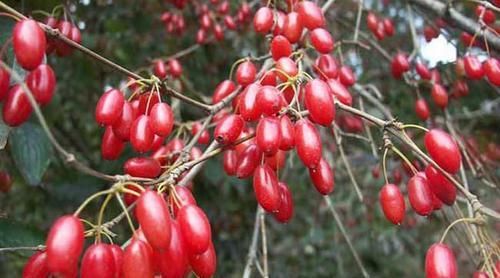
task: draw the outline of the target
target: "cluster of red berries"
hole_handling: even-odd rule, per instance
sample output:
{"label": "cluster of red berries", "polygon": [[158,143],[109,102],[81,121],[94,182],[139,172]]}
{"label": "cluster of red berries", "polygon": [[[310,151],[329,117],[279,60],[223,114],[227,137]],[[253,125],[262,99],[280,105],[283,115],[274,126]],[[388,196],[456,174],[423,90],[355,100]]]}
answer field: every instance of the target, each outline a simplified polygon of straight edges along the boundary
{"label": "cluster of red berries", "polygon": [[[257,67],[251,59],[243,59],[238,62],[235,72],[235,81],[223,80],[215,89],[212,100],[215,105],[236,90],[242,89],[232,103],[233,113],[223,110],[217,116],[217,122],[214,132],[214,137],[220,144],[229,147],[224,153],[223,164],[226,173],[243,179],[253,177],[253,187],[257,201],[266,211],[271,212],[279,222],[288,222],[293,214],[293,202],[291,193],[286,183],[279,181],[277,173],[285,164],[286,152],[295,149],[303,164],[308,168],[311,179],[318,192],[326,195],[333,191],[334,184],[333,171],[322,155],[322,144],[319,132],[315,124],[328,127],[334,122],[336,112],[334,98],[347,105],[352,105],[352,97],[346,87],[355,84],[355,78],[351,69],[346,66],[339,68],[335,59],[329,53],[334,49],[334,42],[330,33],[324,28],[325,23],[322,11],[316,4],[310,1],[303,1],[295,4],[294,11],[287,14],[281,11],[274,11],[268,7],[261,7],[254,15],[253,23],[255,31],[262,34],[273,33],[269,49],[275,62],[274,68],[267,70],[258,81]],[[308,38],[318,55],[314,67],[319,77],[308,81],[303,85],[299,81],[304,76],[299,71],[293,50],[293,44],[300,42],[304,28],[310,32]],[[308,119],[301,116],[299,110],[291,117],[284,112],[301,102],[308,110]],[[240,143],[244,139],[255,132],[255,137]]]}
{"label": "cluster of red berries", "polygon": [[182,35],[186,29],[186,23],[184,17],[182,13],[175,13],[167,11],[163,13],[162,12],[160,19],[163,24],[164,24],[165,30],[168,34]]}
{"label": "cluster of red berries", "polygon": [[386,36],[389,37],[394,36],[395,32],[394,26],[392,20],[389,18],[378,18],[373,12],[369,12],[367,15],[366,20],[367,27],[378,40],[383,40]]}
{"label": "cluster of red berries", "polygon": [[[78,27],[74,25],[71,21],[63,20],[59,20],[53,17],[46,17],[45,24],[50,27],[57,30],[64,36],[78,44],[81,43],[81,33]],[[74,49],[70,46],[62,41],[54,39],[49,38],[47,41],[47,46],[46,53],[49,54],[55,52],[56,55],[62,57],[70,55]]]}
{"label": "cluster of red berries", "polygon": [[[36,21],[28,19],[17,22],[14,27],[12,35],[12,39],[15,57],[19,65],[28,72],[24,81],[38,104],[42,106],[47,105],[51,100],[55,91],[56,79],[54,72],[50,66],[43,63],[45,53],[48,48],[46,37],[44,31]],[[10,74],[6,69],[0,68],[0,102],[4,102],[2,111],[3,121],[8,125],[13,127],[18,126],[28,120],[33,110],[28,95],[21,84],[17,84],[9,88],[10,84]]]}
{"label": "cluster of red berries", "polygon": [[[409,180],[407,186],[408,198],[411,206],[416,213],[423,216],[428,216],[435,210],[439,210],[443,203],[447,205],[452,205],[456,198],[456,188],[449,179],[430,164],[426,167],[424,172],[416,172],[413,177]],[[455,174],[459,170],[461,163],[461,155],[457,144],[448,133],[438,129],[432,129],[424,136],[424,142],[426,149],[430,156],[442,169],[451,174]],[[405,203],[402,192],[396,184],[386,184],[381,189],[379,198],[382,209],[387,219],[394,224],[401,224],[405,215]]]}
{"label": "cluster of red berries", "polygon": [[[196,204],[195,200],[189,190],[183,187],[176,187],[175,192],[170,195],[167,203],[164,197],[155,191],[146,190],[138,197],[135,215],[140,225],[123,251],[120,246],[113,244],[95,243],[89,246],[84,253],[80,266],[80,277],[84,278],[105,277],[111,278],[118,277],[154,277],[155,273],[165,277],[186,277],[191,270],[199,277],[211,277],[216,271],[216,254],[212,242],[210,224],[206,215]],[[50,229],[46,242],[46,249],[42,252],[35,253],[27,262],[23,271],[23,277],[45,277],[52,275],[59,277],[78,277],[78,265],[84,244],[84,228],[82,222],[75,215],[66,215],[57,219]]]}
{"label": "cluster of red berries", "polygon": [[225,36],[224,31],[226,30],[235,30],[249,19],[251,14],[251,9],[247,2],[242,2],[235,15],[230,15],[230,5],[229,1],[225,0],[219,3],[219,0],[211,0],[210,4],[214,6],[215,10],[211,9],[206,3],[197,6],[199,24],[199,28],[196,34],[196,43],[201,44],[206,44],[210,32],[214,34],[215,39],[219,41],[223,40]]}
{"label": "cluster of red berries", "polygon": [[166,78],[168,74],[169,75],[173,78],[178,78],[182,75],[183,69],[181,63],[176,59],[170,59],[166,62],[160,59],[158,59],[154,62],[153,69],[154,75],[158,77],[158,78],[162,80]]}

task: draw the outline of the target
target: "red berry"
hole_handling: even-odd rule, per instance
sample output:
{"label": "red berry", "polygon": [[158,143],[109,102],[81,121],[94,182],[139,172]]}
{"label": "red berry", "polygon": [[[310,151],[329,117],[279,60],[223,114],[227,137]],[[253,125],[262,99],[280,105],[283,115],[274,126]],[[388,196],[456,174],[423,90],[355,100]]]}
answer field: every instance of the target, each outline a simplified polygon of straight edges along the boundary
{"label": "red berry", "polygon": [[101,243],[97,243],[92,245],[88,248],[84,254],[81,265],[80,276],[82,278],[91,278],[95,277],[110,278],[114,278],[116,274],[114,259],[112,251],[110,245]]}
{"label": "red berry", "polygon": [[413,176],[408,182],[407,188],[408,192],[408,197],[411,205],[415,212],[420,215],[425,216],[429,215],[433,210],[433,204],[432,197],[433,199],[433,194],[429,186],[426,178],[424,173],[423,176],[417,175]]}
{"label": "red berry", "polygon": [[280,193],[280,205],[277,211],[274,212],[273,215],[275,219],[282,223],[286,223],[292,218],[294,211],[294,205],[291,192],[290,191],[287,185],[283,182],[279,182],[278,185]]}
{"label": "red berry", "polygon": [[416,71],[422,79],[426,80],[430,80],[431,78],[431,74],[428,68],[425,64],[421,62],[417,62],[415,66]]}
{"label": "red berry", "polygon": [[286,14],[281,11],[278,10],[275,15],[275,21],[274,25],[273,34],[275,36],[282,34],[286,17]]}
{"label": "red berry", "polygon": [[132,124],[130,131],[130,141],[133,147],[136,151],[141,153],[146,152],[150,150],[152,146],[154,137],[154,133],[150,127],[150,118],[145,115],[140,115]]}
{"label": "red berry", "polygon": [[204,253],[196,255],[189,255],[189,261],[193,271],[199,278],[210,278],[215,274],[216,270],[216,266],[217,262],[215,250],[212,243],[211,241],[208,248]]}
{"label": "red berry", "polygon": [[277,75],[275,71],[267,71],[261,79],[260,84],[260,85],[265,86],[265,85],[272,86],[276,86],[277,84]]}
{"label": "red berry", "polygon": [[305,87],[305,95],[304,97],[305,105],[309,112],[311,120],[316,123],[325,126],[329,126],[333,121],[335,117],[335,108],[334,103],[332,97],[332,91],[327,83],[319,79],[314,79],[308,82]]}
{"label": "red berry", "polygon": [[315,3],[311,1],[303,1],[296,4],[296,9],[299,15],[299,19],[304,25],[307,29],[312,30],[316,28],[323,27],[325,24],[325,20],[323,14],[320,7]]}
{"label": "red berry", "polygon": [[110,248],[113,257],[113,261],[115,270],[115,276],[113,277],[122,277],[122,271],[123,253],[124,253],[120,246],[115,244],[111,244],[109,248]]}
{"label": "red berry", "polygon": [[166,203],[161,195],[154,191],[148,190],[142,193],[137,202],[136,213],[137,218],[143,232],[149,244],[154,248],[163,250],[169,247],[171,235],[171,223],[170,225],[171,217]]}
{"label": "red berry", "polygon": [[181,63],[176,59],[171,59],[167,62],[168,64],[168,71],[174,78],[178,78],[182,75],[183,69]]}
{"label": "red berry", "polygon": [[425,172],[430,188],[433,192],[437,198],[447,205],[451,205],[455,202],[456,196],[456,189],[454,185],[443,175],[436,169],[432,166],[428,165],[425,170]]}
{"label": "red berry", "polygon": [[334,187],[334,176],[333,172],[328,163],[325,159],[321,158],[321,159],[318,165],[315,169],[309,169],[309,174],[313,183],[313,184],[318,192],[323,195],[328,195],[333,191]]}
{"label": "red berry", "polygon": [[95,114],[96,120],[99,124],[104,125],[112,125],[120,120],[125,100],[122,92],[116,89],[110,89],[101,96],[96,106]]}
{"label": "red berry", "polygon": [[401,78],[403,73],[409,70],[409,64],[408,59],[406,55],[402,53],[397,53],[393,58],[391,64],[391,69],[392,73],[395,78],[399,79]]}
{"label": "red berry", "polygon": [[216,39],[216,40],[220,41],[224,39],[224,32],[220,24],[215,24],[214,27],[214,31],[213,29],[214,35],[214,36]]}
{"label": "red berry", "polygon": [[236,23],[233,18],[233,17],[229,16],[231,15],[226,15],[224,18],[224,23],[228,29],[232,30],[236,30],[237,26],[236,27]]}
{"label": "red berry", "polygon": [[153,106],[150,113],[149,118],[149,124],[152,131],[157,135],[165,137],[169,136],[173,128],[174,124],[174,115],[172,110],[170,106],[166,103],[162,102],[163,103],[158,103]]}
{"label": "red berry", "polygon": [[284,36],[282,35],[278,35],[273,38],[271,42],[270,49],[272,56],[275,61],[282,57],[288,57],[291,55],[292,51],[292,46],[288,39]]}
{"label": "red berry", "polygon": [[334,98],[335,98],[342,103],[349,106],[352,106],[352,96],[345,86],[335,79],[329,79],[328,78],[327,83],[330,88]]}
{"label": "red berry", "polygon": [[350,67],[346,66],[342,66],[340,69],[339,74],[339,79],[342,84],[347,87],[349,87],[355,84],[356,80],[356,78]]}
{"label": "red berry", "polygon": [[254,172],[254,171],[259,164],[261,160],[262,153],[259,147],[255,144],[251,144],[246,147],[239,155],[236,167],[236,176],[241,179],[250,177]]}
{"label": "red berry", "polygon": [[244,120],[248,122],[254,121],[260,117],[260,110],[257,104],[257,96],[261,88],[260,84],[254,83],[247,86],[239,99],[239,111]]}
{"label": "red berry", "polygon": [[280,121],[275,117],[267,117],[260,119],[256,129],[256,140],[257,144],[262,151],[268,156],[274,155],[278,151],[280,143],[281,132],[280,131]]}
{"label": "red berry", "polygon": [[319,53],[326,54],[330,52],[334,49],[334,41],[331,35],[328,31],[323,28],[317,28],[313,30],[312,30],[310,34],[310,39],[313,46]]}
{"label": "red berry", "polygon": [[26,263],[23,269],[22,276],[24,278],[45,278],[49,276],[49,273],[47,267],[47,253],[45,252],[40,252],[40,251],[33,254]]}
{"label": "red berry", "polygon": [[424,101],[426,100],[422,98],[415,101],[415,111],[417,115],[422,121],[426,121],[428,119],[430,115],[430,111],[426,101]]}
{"label": "red berry", "polygon": [[57,219],[52,226],[47,237],[46,243],[47,265],[49,272],[54,275],[67,275],[73,273],[77,270],[79,258],[83,248],[84,238],[84,229],[83,225],[78,217],[71,215],[65,215]]}
{"label": "red berry", "polygon": [[167,278],[184,277],[188,274],[189,270],[189,262],[184,240],[183,238],[177,221],[173,220],[171,223],[171,238],[169,247],[166,249],[158,252],[159,260],[159,269],[162,277]]}
{"label": "red berry", "polygon": [[447,107],[448,103],[448,95],[444,87],[441,85],[437,83],[435,83],[432,88],[431,95],[436,105],[437,106],[443,109]]}
{"label": "red berry", "polygon": [[189,204],[182,207],[177,214],[177,219],[182,236],[186,244],[186,248],[189,255],[192,256],[202,254],[210,247],[211,237],[211,230],[209,220],[203,211],[197,205]]}
{"label": "red berry", "polygon": [[394,224],[399,225],[403,221],[405,214],[405,205],[403,196],[401,192],[397,186],[393,184],[387,184],[382,187],[380,192],[379,199],[381,206],[385,216],[388,220]]}
{"label": "red berry", "polygon": [[[71,39],[73,26],[71,22],[65,20],[61,20],[63,21],[60,21],[57,28],[61,34],[69,39]],[[72,47],[67,44],[61,40],[56,40],[55,42],[56,50],[56,54],[59,56],[66,56],[72,53]]]}
{"label": "red berry", "polygon": [[384,30],[386,35],[389,36],[393,36],[395,32],[393,24],[391,19],[387,18],[386,17],[383,21]]}
{"label": "red berry", "polygon": [[230,80],[225,80],[220,83],[217,86],[214,91],[212,98],[212,103],[215,104],[219,102],[224,98],[233,92],[236,88],[235,84]]}
{"label": "red berry", "polygon": [[116,121],[114,125],[112,126],[113,132],[118,138],[124,141],[128,141],[130,138],[130,130],[133,123],[137,116],[136,113],[133,108],[131,103],[127,101],[125,101],[123,106],[122,113],[120,119]]}
{"label": "red berry", "polygon": [[303,163],[307,168],[316,168],[320,162],[322,155],[322,145],[320,136],[318,131],[314,125],[309,121],[305,119],[300,119],[302,120],[297,121],[295,125],[294,135],[297,153],[299,157]]}
{"label": "red berry", "polygon": [[137,116],[138,115],[140,114],[149,115],[151,110],[154,105],[161,102],[160,97],[158,93],[151,92],[147,92],[139,96],[139,104]]}
{"label": "red berry", "polygon": [[165,64],[164,61],[160,60],[158,60],[154,62],[154,66],[153,69],[154,75],[160,79],[164,79],[167,75],[167,69]]}
{"label": "red berry", "polygon": [[373,33],[377,28],[378,23],[378,19],[377,17],[374,13],[370,12],[368,12],[366,19],[367,26]]}
{"label": "red berry", "polygon": [[270,166],[273,170],[277,171],[285,166],[286,153],[284,151],[278,150],[274,155],[265,157],[265,163]]}
{"label": "red berry", "polygon": [[156,160],[152,158],[144,157],[135,157],[127,160],[124,165],[124,171],[125,173],[134,177],[153,178],[157,177],[161,172],[161,168],[160,163]]}
{"label": "red berry", "polygon": [[446,245],[441,243],[434,243],[428,250],[426,254],[425,263],[425,272],[427,278],[442,278],[440,277],[454,278],[458,277],[457,274],[457,269],[456,260],[452,250]]}
{"label": "red berry", "polygon": [[424,140],[425,146],[429,154],[436,163],[445,170],[450,173],[455,174],[459,170],[461,163],[461,156],[460,151],[457,144],[449,134],[439,129],[433,129],[425,134]]}
{"label": "red berry", "polygon": [[15,57],[19,65],[27,70],[33,70],[41,64],[45,54],[46,46],[46,38],[44,32],[35,20],[27,19],[17,22],[13,30],[12,39]]}
{"label": "red berry", "polygon": [[113,129],[111,126],[107,126],[101,141],[101,155],[103,159],[108,160],[116,160],[121,154],[125,146],[124,142],[114,134]]}
{"label": "red berry", "polygon": [[55,88],[56,82],[56,78],[54,72],[50,66],[43,63],[34,70],[27,75],[26,79],[26,83],[28,87],[32,93],[37,102],[41,105],[47,105],[51,100],[53,96]]}
{"label": "red berry", "polygon": [[177,216],[179,209],[188,204],[197,205],[197,203],[194,197],[189,189],[183,186],[176,186],[174,187],[177,198],[175,201],[173,194],[169,195],[169,203],[171,204],[172,210],[174,217],[178,217]]}
{"label": "red berry", "polygon": [[280,144],[279,148],[282,150],[286,151],[291,149],[295,146],[295,142],[294,127],[290,119],[287,115],[283,115],[280,119],[280,126],[279,128],[281,133],[280,140]]}
{"label": "red berry", "polygon": [[483,66],[484,72],[489,81],[496,86],[500,86],[500,63],[497,59],[489,57],[483,64]]}
{"label": "red berry", "polygon": [[259,165],[255,170],[253,180],[253,186],[255,195],[258,202],[262,207],[262,208],[268,212],[273,212],[279,209],[280,205],[280,192],[278,184],[278,180],[275,173],[269,166],[264,164],[265,165]]}
{"label": "red berry", "polygon": [[484,75],[484,71],[482,65],[480,61],[476,56],[469,55],[464,58],[464,67],[467,77],[473,80],[481,79]]}
{"label": "red berry", "polygon": [[131,242],[125,249],[123,256],[122,270],[123,278],[151,277],[154,277],[153,262],[153,256],[151,248],[147,243],[141,240],[133,239],[132,238]]}
{"label": "red berry", "polygon": [[0,68],[0,102],[4,100],[5,96],[6,97],[9,90],[10,76],[9,72],[5,69],[1,67]]}
{"label": "red berry", "polygon": [[296,12],[292,12],[288,13],[285,19],[283,29],[283,34],[292,44],[298,42],[302,34],[302,31],[303,27],[302,22],[299,17],[299,14]]}
{"label": "red berry", "polygon": [[238,163],[238,159],[237,152],[234,150],[229,149],[224,152],[223,159],[223,167],[225,172],[228,176],[232,176],[236,174],[236,170],[238,166],[237,161]]}
{"label": "red berry", "polygon": [[20,85],[16,85],[10,89],[3,105],[2,114],[4,123],[12,127],[18,126],[27,121],[30,116],[32,111],[32,107],[27,94],[24,91]]}
{"label": "red berry", "polygon": [[483,22],[489,25],[495,23],[496,17],[495,13],[491,10],[481,5],[477,5],[475,12],[476,16],[480,17],[482,15]]}
{"label": "red berry", "polygon": [[261,113],[265,116],[272,116],[276,114],[281,109],[282,105],[282,99],[279,90],[272,86],[262,86],[257,94],[256,99],[257,106]]}
{"label": "red berry", "polygon": [[256,68],[254,64],[250,61],[245,61],[238,65],[237,69],[236,70],[236,79],[237,83],[243,86],[247,86],[255,80],[256,72]]}
{"label": "red berry", "polygon": [[232,114],[227,116],[218,122],[215,128],[214,135],[215,139],[222,145],[227,145],[232,143],[237,140],[245,124],[243,118],[239,115]]}
{"label": "red berry", "polygon": [[276,63],[277,75],[283,82],[288,81],[289,78],[294,78],[298,73],[298,69],[297,65],[295,61],[288,57],[281,57]]}
{"label": "red berry", "polygon": [[335,79],[337,78],[339,69],[338,68],[337,62],[334,57],[328,54],[324,54],[326,55],[320,55],[317,59],[315,63],[315,70],[318,74],[321,79],[325,80],[330,78]]}
{"label": "red berry", "polygon": [[271,29],[273,25],[273,12],[270,8],[266,7],[262,7],[257,10],[257,11],[254,16],[253,23],[254,28],[257,33],[268,33]]}

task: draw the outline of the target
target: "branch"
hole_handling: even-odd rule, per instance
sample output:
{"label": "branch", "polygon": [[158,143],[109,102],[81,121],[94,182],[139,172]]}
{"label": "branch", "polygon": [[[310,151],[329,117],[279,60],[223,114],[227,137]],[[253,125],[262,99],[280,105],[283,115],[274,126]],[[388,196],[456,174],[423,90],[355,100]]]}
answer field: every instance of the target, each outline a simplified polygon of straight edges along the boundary
{"label": "branch", "polygon": [[251,242],[247,256],[247,260],[242,277],[245,278],[249,278],[251,274],[252,270],[252,266],[256,258],[257,245],[259,236],[260,224],[260,215],[264,213],[263,209],[262,209],[259,204],[256,211],[253,234]]}
{"label": "branch", "polygon": [[450,20],[454,22],[457,27],[471,34],[476,34],[481,37],[484,37],[487,41],[489,46],[493,48],[497,51],[500,51],[500,37],[496,35],[492,32],[487,29],[483,29],[482,26],[473,20],[463,15],[450,5],[434,0],[409,0],[414,4],[432,12],[439,16]]}
{"label": "branch", "polygon": [[350,250],[353,255],[356,262],[362,273],[363,277],[368,278],[369,276],[357,252],[354,248],[350,239],[340,219],[340,218],[331,202],[329,196],[325,196],[323,197],[325,201],[325,202],[330,210],[341,232],[341,233],[346,241]]}

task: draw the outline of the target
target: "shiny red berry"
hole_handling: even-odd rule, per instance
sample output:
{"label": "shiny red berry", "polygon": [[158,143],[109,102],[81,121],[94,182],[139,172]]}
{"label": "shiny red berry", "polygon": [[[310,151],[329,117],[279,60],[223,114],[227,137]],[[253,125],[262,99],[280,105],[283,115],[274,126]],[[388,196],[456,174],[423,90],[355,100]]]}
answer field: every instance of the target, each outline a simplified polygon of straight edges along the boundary
{"label": "shiny red berry", "polygon": [[429,154],[438,165],[448,172],[454,174],[459,170],[461,163],[461,156],[460,151],[457,144],[453,138],[447,133],[442,130],[438,129],[433,129],[425,134],[424,140],[425,146]]}
{"label": "shiny red berry", "polygon": [[182,207],[177,214],[177,219],[183,239],[185,240],[187,252],[191,256],[202,254],[210,247],[211,237],[211,229],[209,221],[204,212],[197,205],[189,204]]}
{"label": "shiny red berry", "polygon": [[96,120],[99,124],[104,125],[112,125],[116,122],[120,120],[123,109],[123,106],[125,101],[123,93],[116,89],[110,89],[101,96],[96,106],[95,114]]}
{"label": "shiny red berry", "polygon": [[387,184],[382,187],[379,196],[379,201],[382,208],[384,214],[387,219],[394,224],[399,225],[403,221],[405,214],[405,204],[403,196],[401,192],[397,186],[393,184]]}
{"label": "shiny red berry", "polygon": [[455,257],[452,250],[446,245],[441,243],[434,243],[428,250],[426,254],[425,261],[425,272],[427,278],[442,278],[440,277],[454,278],[458,277],[457,272],[457,266]]}
{"label": "shiny red berry", "polygon": [[171,235],[171,225],[170,223],[171,219],[167,204],[161,195],[154,191],[148,190],[142,193],[137,202],[136,213],[137,218],[143,232],[148,242],[153,248],[163,250],[169,247]]}
{"label": "shiny red berry", "polygon": [[45,54],[46,46],[46,38],[44,32],[37,22],[31,19],[25,19],[17,22],[13,29],[12,38],[14,53],[18,64],[27,70],[33,70],[41,64]]}

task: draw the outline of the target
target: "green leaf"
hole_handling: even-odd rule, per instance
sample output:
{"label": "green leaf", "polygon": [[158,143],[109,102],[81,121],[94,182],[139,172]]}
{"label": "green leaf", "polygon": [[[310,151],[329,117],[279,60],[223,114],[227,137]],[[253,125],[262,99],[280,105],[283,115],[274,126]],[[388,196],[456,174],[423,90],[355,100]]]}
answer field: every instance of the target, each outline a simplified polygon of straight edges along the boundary
{"label": "green leaf", "polygon": [[44,236],[43,233],[33,228],[17,222],[15,222],[12,220],[4,219],[0,219],[0,247],[8,247],[31,246],[35,246],[43,244],[44,240]]}
{"label": "green leaf", "polygon": [[40,126],[32,123],[26,123],[18,128],[12,130],[10,141],[10,148],[11,154],[19,170],[27,183],[34,186],[39,184],[44,173],[50,164],[53,154],[52,147],[48,138]]}

